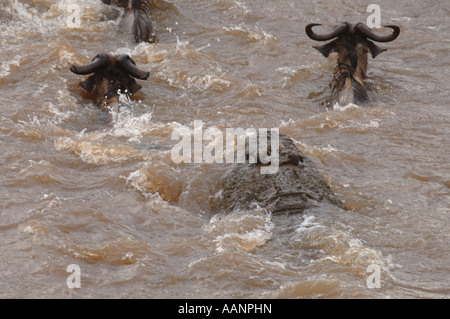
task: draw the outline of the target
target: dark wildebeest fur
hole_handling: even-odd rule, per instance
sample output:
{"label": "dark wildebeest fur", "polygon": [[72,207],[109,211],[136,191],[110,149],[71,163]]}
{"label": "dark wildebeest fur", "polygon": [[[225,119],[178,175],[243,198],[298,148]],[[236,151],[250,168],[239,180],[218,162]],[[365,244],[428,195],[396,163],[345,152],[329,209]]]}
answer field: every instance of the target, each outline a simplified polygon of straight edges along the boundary
{"label": "dark wildebeest fur", "polygon": [[400,32],[400,27],[393,25],[384,26],[393,29],[393,34],[386,36],[381,36],[374,33],[363,23],[352,24],[345,22],[334,28],[331,33],[323,35],[316,34],[312,28],[321,24],[308,24],[305,29],[307,35],[312,39],[318,41],[323,41],[334,40],[324,45],[314,47],[326,57],[333,52],[338,52],[338,57],[337,64],[332,83],[332,95],[331,99],[333,103],[338,103],[341,105],[346,105],[350,103],[359,104],[367,103],[369,99],[364,81],[365,81],[368,62],[367,54],[370,52],[372,59],[387,49],[381,49],[370,40],[381,42],[389,42],[395,40],[398,36]]}
{"label": "dark wildebeest fur", "polygon": [[153,29],[152,21],[150,16],[151,10],[151,6],[148,0],[102,0],[103,3],[110,5],[115,5],[126,9],[124,16],[123,21],[126,21],[125,24],[131,20],[132,21],[131,26],[135,41],[138,43],[143,42],[148,42],[152,43],[156,41],[156,38]]}
{"label": "dark wildebeest fur", "polygon": [[106,110],[108,106],[113,103],[118,105],[120,94],[125,94],[130,97],[143,87],[136,83],[135,78],[144,80],[148,78],[150,74],[137,68],[134,61],[127,55],[123,54],[119,56],[115,56],[104,53],[100,53],[95,57],[91,63],[82,66],[72,65],[70,69],[73,73],[84,75],[92,74],[87,79],[80,83],[80,86],[92,95],[96,105],[102,110]]}

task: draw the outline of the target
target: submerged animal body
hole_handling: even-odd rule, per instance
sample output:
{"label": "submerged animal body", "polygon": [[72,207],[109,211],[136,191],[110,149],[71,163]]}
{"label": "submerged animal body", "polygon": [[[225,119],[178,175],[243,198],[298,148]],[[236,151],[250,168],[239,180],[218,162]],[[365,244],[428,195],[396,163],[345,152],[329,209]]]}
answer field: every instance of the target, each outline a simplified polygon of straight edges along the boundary
{"label": "submerged animal body", "polygon": [[338,103],[341,105],[346,105],[350,103],[359,104],[363,104],[369,101],[365,83],[368,61],[368,52],[374,58],[387,49],[381,49],[371,40],[379,42],[389,42],[395,40],[398,36],[400,32],[400,27],[393,25],[384,26],[393,29],[393,33],[387,36],[382,36],[375,34],[372,30],[362,23],[353,24],[345,22],[334,28],[332,32],[328,34],[317,34],[311,29],[321,24],[308,24],[305,29],[307,35],[312,39],[318,41],[323,41],[334,40],[324,45],[313,47],[327,57],[333,52],[337,52],[338,55],[337,64],[332,82],[332,92],[331,99],[333,103]]}
{"label": "submerged animal body", "polygon": [[148,0],[102,0],[102,2],[108,5],[115,5],[121,7],[125,9],[123,20],[123,27],[127,29],[131,29],[135,40],[137,43],[144,42],[148,42],[152,43],[156,41],[156,37],[153,30],[153,26],[152,21],[150,15],[152,7]]}
{"label": "submerged animal body", "polygon": [[80,66],[72,65],[70,69],[73,73],[81,75],[91,75],[79,84],[82,88],[92,95],[95,103],[101,110],[106,110],[109,105],[114,103],[118,105],[120,94],[125,94],[131,96],[142,88],[134,79],[140,79],[144,80],[148,78],[150,73],[137,68],[135,63],[128,55],[124,54],[117,56],[104,53],[100,53],[89,64]]}
{"label": "submerged animal body", "polygon": [[255,205],[266,209],[274,214],[302,213],[305,209],[324,202],[343,208],[341,203],[321,175],[311,160],[299,150],[287,135],[279,134],[279,170],[274,174],[262,174],[260,170],[261,163],[250,164],[248,163],[234,164],[224,176],[222,182],[223,186],[222,193],[222,207],[229,212],[238,209],[249,209]]}

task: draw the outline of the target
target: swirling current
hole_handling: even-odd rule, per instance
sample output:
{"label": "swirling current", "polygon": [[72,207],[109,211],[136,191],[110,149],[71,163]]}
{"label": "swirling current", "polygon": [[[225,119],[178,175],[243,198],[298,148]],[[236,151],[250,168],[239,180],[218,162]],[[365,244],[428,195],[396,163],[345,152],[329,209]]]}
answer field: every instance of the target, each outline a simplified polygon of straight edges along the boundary
{"label": "swirling current", "polygon": [[[382,25],[397,24],[402,30],[397,40],[379,45],[388,50],[368,62],[369,105],[327,105],[336,57],[323,58],[305,32],[306,23],[321,23],[326,30],[344,21],[366,22],[368,1],[250,0],[172,0],[154,7],[152,15],[157,42],[136,44],[130,34],[121,30],[122,9],[91,0],[3,0],[0,5],[0,186],[0,298],[448,298],[450,294],[450,113],[449,108],[450,46],[449,1],[378,1]],[[172,132],[179,128],[193,129],[194,121],[202,121],[204,128],[276,128],[293,138],[299,149],[309,157],[347,209],[326,206],[314,207],[301,214],[273,215],[261,207],[224,213],[217,208],[221,195],[221,177],[231,164],[177,164],[171,159]],[[140,68],[151,72],[134,99],[121,98],[127,107],[112,113],[99,111],[78,84],[84,78],[69,71],[71,64],[87,64],[97,53],[129,54]],[[73,290],[67,285],[68,265],[79,265],[82,287]],[[375,268],[380,285],[369,285]],[[74,13],[80,24],[74,26]]]}

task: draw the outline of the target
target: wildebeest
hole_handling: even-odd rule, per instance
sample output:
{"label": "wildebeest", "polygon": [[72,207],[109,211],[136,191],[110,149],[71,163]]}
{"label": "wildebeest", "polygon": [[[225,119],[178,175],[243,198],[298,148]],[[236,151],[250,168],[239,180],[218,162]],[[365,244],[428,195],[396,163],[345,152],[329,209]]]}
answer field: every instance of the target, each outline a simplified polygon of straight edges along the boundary
{"label": "wildebeest", "polygon": [[335,27],[329,34],[317,34],[311,29],[321,24],[308,24],[305,29],[307,35],[312,39],[318,41],[323,41],[334,40],[326,44],[319,46],[313,46],[327,58],[332,52],[338,52],[337,64],[332,83],[332,93],[331,100],[345,106],[350,103],[359,104],[367,103],[369,99],[364,81],[366,74],[368,62],[367,54],[370,52],[373,59],[382,52],[387,50],[379,47],[371,40],[379,42],[389,42],[395,40],[398,36],[400,32],[400,28],[395,25],[387,25],[383,27],[394,29],[392,33],[386,36],[377,35],[368,27],[362,23],[353,24],[345,22]]}
{"label": "wildebeest", "polygon": [[125,94],[131,96],[143,87],[135,82],[135,78],[145,80],[149,77],[150,73],[137,68],[135,62],[126,54],[116,56],[104,53],[100,53],[89,64],[80,66],[72,65],[70,69],[74,74],[85,75],[93,74],[79,84],[81,87],[92,95],[96,105],[102,110],[106,110],[108,105],[114,103],[118,105],[120,94]]}
{"label": "wildebeest", "polygon": [[103,3],[110,5],[115,5],[126,9],[123,19],[123,23],[125,28],[131,28],[134,36],[134,38],[137,43],[144,42],[148,42],[152,43],[156,41],[156,38],[153,29],[152,21],[150,16],[151,10],[151,6],[148,0],[102,0]]}

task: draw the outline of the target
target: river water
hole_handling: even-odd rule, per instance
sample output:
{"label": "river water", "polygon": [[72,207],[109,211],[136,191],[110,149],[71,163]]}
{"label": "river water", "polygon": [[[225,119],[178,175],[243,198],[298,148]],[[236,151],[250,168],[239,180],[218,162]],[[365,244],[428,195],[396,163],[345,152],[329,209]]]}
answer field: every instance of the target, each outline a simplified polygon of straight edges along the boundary
{"label": "river water", "polygon": [[[306,23],[323,23],[323,33],[343,21],[365,22],[371,13],[366,10],[371,1],[235,0],[172,0],[168,6],[159,4],[152,14],[158,42],[135,44],[130,33],[119,30],[123,11],[94,0],[2,0],[0,6],[0,146],[0,298],[450,298],[450,107],[450,1],[376,1],[381,10],[381,24],[398,24],[402,32],[397,40],[379,45],[388,50],[368,62],[369,105],[326,105],[336,57],[323,58],[303,31]],[[175,164],[171,157],[172,131],[181,127],[192,129],[194,121],[202,121],[204,128],[277,128],[294,139],[298,147],[312,160],[347,209],[319,207],[306,210],[303,215],[275,216],[258,207],[244,211],[223,212],[218,208],[221,192],[221,177],[231,164]],[[137,82],[144,87],[132,100],[122,99],[127,107],[117,113],[100,112],[77,84],[84,78],[69,71],[71,64],[86,64],[99,52],[130,55],[140,68],[151,72],[149,80]],[[67,271],[68,265],[77,265],[80,273]],[[81,287],[73,289],[74,278],[80,278]]]}

